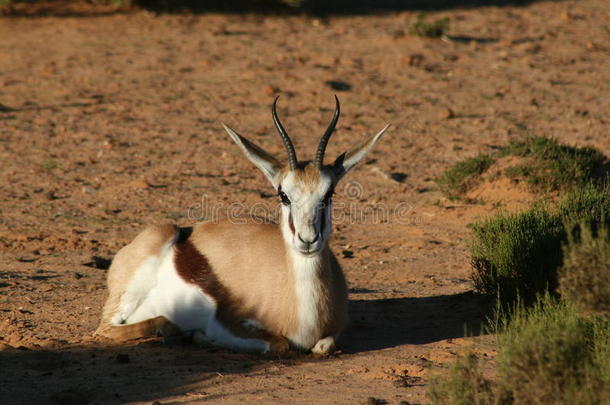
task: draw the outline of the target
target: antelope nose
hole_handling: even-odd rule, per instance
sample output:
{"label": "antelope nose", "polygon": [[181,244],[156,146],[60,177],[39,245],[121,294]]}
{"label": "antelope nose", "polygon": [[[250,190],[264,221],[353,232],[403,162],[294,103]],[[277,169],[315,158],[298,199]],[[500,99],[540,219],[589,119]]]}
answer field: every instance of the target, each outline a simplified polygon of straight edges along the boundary
{"label": "antelope nose", "polygon": [[297,234],[299,240],[303,243],[309,245],[313,244],[314,243],[318,240],[319,236],[319,235],[317,232],[313,240],[309,241],[304,240],[300,235],[300,233]]}

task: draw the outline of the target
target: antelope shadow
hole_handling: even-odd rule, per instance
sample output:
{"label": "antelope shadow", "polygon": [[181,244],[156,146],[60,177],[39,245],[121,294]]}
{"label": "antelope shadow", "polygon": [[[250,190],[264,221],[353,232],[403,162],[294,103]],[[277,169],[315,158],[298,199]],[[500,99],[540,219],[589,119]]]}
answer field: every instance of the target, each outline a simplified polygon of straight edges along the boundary
{"label": "antelope shadow", "polygon": [[469,292],[459,294],[412,298],[402,298],[367,300],[350,300],[350,313],[351,321],[341,340],[340,346],[346,353],[353,353],[384,349],[407,344],[424,344],[451,338],[480,335],[486,319],[491,313],[493,300],[488,297]]}
{"label": "antelope shadow", "polygon": [[[201,348],[191,344],[164,344],[157,339],[136,344],[104,346],[96,345],[65,346],[61,344],[55,349],[0,348],[0,404],[13,404],[51,403],[65,405],[88,403],[117,404],[134,401],[152,401],[161,396],[185,394],[195,382],[202,391],[209,385],[225,384],[222,376],[256,371],[271,363],[281,362],[286,365],[312,361],[333,361],[333,358],[320,360],[304,355],[290,355],[282,359],[271,356],[236,353],[217,348]],[[481,326],[491,307],[489,298],[468,292],[463,294],[426,297],[351,301],[351,322],[344,335],[340,345],[345,353],[359,353],[409,344],[423,344],[445,339],[464,336],[465,330],[471,335],[481,334]],[[206,397],[205,401],[228,400],[237,393],[228,389],[225,393]]]}
{"label": "antelope shadow", "polygon": [[[407,11],[428,11],[473,8],[487,7],[524,6],[540,0],[330,0],[209,0],[205,1],[197,0],[134,0],[130,3],[145,10],[161,13],[194,14],[213,13],[276,15],[297,15],[301,14],[319,16],[346,15],[370,15],[390,12]],[[63,7],[63,3],[59,0],[55,5],[52,1],[31,10],[16,8],[5,10],[5,15],[12,17],[26,16],[31,17],[44,17],[48,16],[63,17],[96,17],[128,13],[130,6],[122,6],[114,10],[103,9],[99,10],[86,9],[82,10]],[[13,3],[26,3],[32,0],[13,0]]]}
{"label": "antelope shadow", "polygon": [[241,14],[252,13],[271,14],[275,13],[286,14],[341,15],[362,15],[388,12],[422,10],[440,10],[460,8],[470,8],[500,6],[524,6],[537,0],[329,0],[235,0],[231,1],[215,0],[206,1],[192,0],[136,0],[136,4],[141,7],[152,10],[171,13],[180,12],[200,13],[211,12],[221,12]]}
{"label": "antelope shadow", "polygon": [[[165,345],[158,341],[149,341],[138,345],[122,346],[61,346],[55,349],[0,348],[0,403],[4,405],[49,404],[69,405],[84,404],[120,404],[137,401],[153,401],[160,397],[170,395],[183,395],[192,390],[191,385],[196,383],[202,391],[206,386],[224,384],[227,379],[222,377],[253,371],[270,362],[269,357],[257,355],[233,353],[212,348],[204,350],[193,345]],[[206,395],[205,401],[226,400],[239,393],[231,389],[222,394]]]}

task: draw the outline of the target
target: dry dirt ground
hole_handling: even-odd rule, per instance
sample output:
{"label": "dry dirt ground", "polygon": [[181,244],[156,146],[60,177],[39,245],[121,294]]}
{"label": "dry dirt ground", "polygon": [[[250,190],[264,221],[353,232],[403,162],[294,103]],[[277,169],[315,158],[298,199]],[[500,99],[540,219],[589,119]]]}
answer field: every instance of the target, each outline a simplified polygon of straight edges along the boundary
{"label": "dry dirt ground", "polygon": [[[425,404],[425,387],[431,375],[447,366],[464,347],[472,344],[483,357],[493,358],[492,336],[464,338],[464,332],[478,336],[488,300],[473,293],[468,256],[468,224],[501,208],[518,209],[534,197],[508,185],[480,191],[486,202],[474,205],[447,201],[436,191],[432,179],[458,160],[488,151],[523,133],[548,134],[572,144],[595,146],[610,155],[609,112],[610,100],[610,4],[605,0],[535,2],[523,7],[483,7],[430,12],[428,19],[450,17],[450,39],[418,38],[405,33],[415,13],[409,9],[384,14],[318,17],[241,14],[156,15],[146,11],[87,17],[1,18],[0,30],[0,403],[258,403]],[[221,119],[281,157],[285,153],[271,123],[270,105],[276,93],[281,95],[279,112],[302,155],[311,154],[332,113],[334,92],[342,101],[343,116],[327,151],[333,157],[364,136],[391,122],[392,128],[366,162],[352,172],[338,191],[333,247],[343,264],[350,286],[351,322],[342,339],[340,353],[325,359],[300,354],[283,358],[241,354],[183,344],[165,345],[155,340],[119,345],[91,340],[105,296],[106,262],[147,224],[170,221],[184,226],[239,204],[249,208],[258,202],[271,209],[277,204],[271,188],[220,128]]]}

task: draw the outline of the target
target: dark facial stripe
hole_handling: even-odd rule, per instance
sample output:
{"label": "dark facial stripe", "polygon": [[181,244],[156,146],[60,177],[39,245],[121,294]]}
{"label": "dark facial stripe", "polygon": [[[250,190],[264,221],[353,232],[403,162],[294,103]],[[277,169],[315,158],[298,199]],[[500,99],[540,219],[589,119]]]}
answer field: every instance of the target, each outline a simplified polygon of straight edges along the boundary
{"label": "dark facial stripe", "polygon": [[292,234],[293,236],[295,232],[294,222],[293,224],[293,219],[291,211],[289,213],[289,228]]}
{"label": "dark facial stripe", "polygon": [[326,224],[326,209],[330,209],[329,208],[328,206],[324,206],[321,211],[320,216],[321,214],[320,223],[320,229],[319,231],[322,236],[324,233],[325,228]]}

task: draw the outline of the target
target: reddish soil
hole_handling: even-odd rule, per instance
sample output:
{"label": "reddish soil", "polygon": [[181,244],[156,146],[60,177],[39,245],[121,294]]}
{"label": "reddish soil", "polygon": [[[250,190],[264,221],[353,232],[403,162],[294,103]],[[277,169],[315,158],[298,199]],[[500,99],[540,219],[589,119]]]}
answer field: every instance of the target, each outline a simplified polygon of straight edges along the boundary
{"label": "reddish soil", "polygon": [[[436,191],[432,179],[456,161],[487,151],[525,132],[551,135],[566,143],[597,147],[609,155],[610,56],[610,6],[606,0],[536,2],[523,7],[486,7],[430,12],[428,19],[449,17],[451,39],[418,38],[405,33],[415,13],[411,9],[384,14],[326,17],[203,14],[195,15],[157,15],[144,11],[88,17],[2,18],[0,26],[0,403],[201,403],[425,403],[425,385],[467,345],[493,359],[492,336],[464,338],[464,331],[477,336],[488,301],[472,292],[468,252],[469,223],[492,214],[499,206],[494,191],[478,195],[488,202],[473,204],[449,202]],[[335,202],[345,204],[337,215],[333,243],[350,282],[351,322],[340,343],[341,352],[326,359],[301,354],[282,358],[241,354],[183,344],[164,344],[156,340],[119,345],[91,339],[104,299],[107,261],[148,223],[171,221],[185,226],[203,217],[212,203],[276,206],[271,188],[220,128],[220,119],[279,156],[285,155],[271,122],[270,105],[275,94],[282,94],[279,111],[302,156],[310,156],[332,113],[334,92],[341,98],[343,116],[328,149],[329,159],[389,121],[393,126],[365,163],[351,173],[340,188]],[[531,201],[521,188],[489,183],[508,201]]]}

